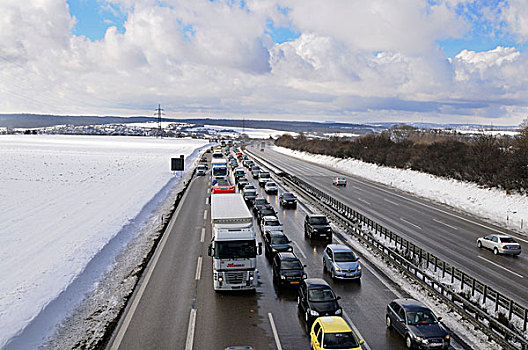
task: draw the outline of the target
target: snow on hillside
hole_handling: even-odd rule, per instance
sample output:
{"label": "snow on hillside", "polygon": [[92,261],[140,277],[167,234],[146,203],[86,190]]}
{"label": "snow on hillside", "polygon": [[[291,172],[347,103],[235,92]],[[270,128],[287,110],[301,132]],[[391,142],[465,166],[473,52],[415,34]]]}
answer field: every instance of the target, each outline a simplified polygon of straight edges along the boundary
{"label": "snow on hillside", "polygon": [[482,188],[475,184],[435,176],[417,171],[385,167],[352,159],[341,159],[328,156],[312,154],[274,146],[275,151],[333,168],[348,174],[363,177],[438,202],[443,203],[463,211],[489,220],[514,230],[528,233],[528,196],[516,194],[508,194],[503,190]]}
{"label": "snow on hillside", "polygon": [[[7,135],[0,137],[0,228],[0,273],[2,280],[0,287],[0,348],[5,347],[11,339],[24,331],[48,306],[68,289],[88,268],[106,247],[105,264],[112,261],[133,238],[138,228],[154,215],[168,195],[186,177],[173,174],[170,170],[170,157],[186,156],[186,173],[190,172],[199,150],[208,144],[205,140],[185,139],[160,139],[137,137],[32,135]],[[53,308],[54,321],[59,321],[80,298],[96,286],[97,276],[86,285],[80,286],[65,299],[66,304]],[[128,236],[115,244],[116,235],[127,232]],[[52,332],[53,325],[45,324],[52,329],[42,331],[41,326],[34,327],[40,332]],[[30,334],[38,339],[43,334]],[[110,242],[114,242],[110,250]]]}

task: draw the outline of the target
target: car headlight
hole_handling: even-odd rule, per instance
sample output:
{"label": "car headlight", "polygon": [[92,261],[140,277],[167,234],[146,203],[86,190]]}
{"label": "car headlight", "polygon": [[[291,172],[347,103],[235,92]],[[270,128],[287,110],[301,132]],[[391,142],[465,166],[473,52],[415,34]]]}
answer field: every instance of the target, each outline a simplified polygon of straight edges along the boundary
{"label": "car headlight", "polygon": [[319,316],[319,313],[317,311],[310,309],[310,311],[309,311],[312,316]]}
{"label": "car headlight", "polygon": [[331,228],[327,228],[327,232],[331,232]]}
{"label": "car headlight", "polygon": [[294,250],[292,249],[294,248],[290,247],[286,250],[290,252]]}
{"label": "car headlight", "polygon": [[272,252],[274,252],[274,253],[278,251],[274,248],[272,248]]}
{"label": "car headlight", "polygon": [[337,309],[339,310],[336,310],[335,314],[338,315],[340,315],[342,313],[342,309]]}
{"label": "car headlight", "polygon": [[281,278],[282,280],[286,279],[286,277],[282,275],[281,274]]}
{"label": "car headlight", "polygon": [[357,269],[358,271],[362,269],[361,265],[358,265]]}
{"label": "car headlight", "polygon": [[446,335],[445,338],[445,340],[450,340],[450,336],[448,335]]}
{"label": "car headlight", "polygon": [[340,267],[336,265],[335,268],[336,271],[341,271],[341,268]]}
{"label": "car headlight", "polygon": [[416,337],[416,339],[418,342],[422,342],[422,338],[420,337]]}

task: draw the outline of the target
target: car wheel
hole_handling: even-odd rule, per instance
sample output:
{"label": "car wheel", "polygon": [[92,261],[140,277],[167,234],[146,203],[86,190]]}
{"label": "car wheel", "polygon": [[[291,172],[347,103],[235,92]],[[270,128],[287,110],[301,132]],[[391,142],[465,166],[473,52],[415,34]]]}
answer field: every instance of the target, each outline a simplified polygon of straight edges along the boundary
{"label": "car wheel", "polygon": [[309,322],[309,315],[307,310],[305,313],[305,320],[308,325]]}
{"label": "car wheel", "polygon": [[412,349],[413,345],[412,341],[409,335],[407,335],[405,340],[406,346],[408,349]]}
{"label": "car wheel", "polygon": [[386,327],[389,329],[393,328],[392,327],[391,323],[391,319],[390,319],[389,315],[386,315]]}
{"label": "car wheel", "polygon": [[326,267],[326,265],[324,259],[323,260],[323,272],[325,275],[328,271]]}
{"label": "car wheel", "polygon": [[493,253],[496,255],[500,254],[499,253],[498,249],[496,247],[493,249]]}
{"label": "car wheel", "polygon": [[334,281],[335,277],[335,272],[332,268],[331,275],[331,277]]}
{"label": "car wheel", "polygon": [[483,242],[479,241],[477,243],[478,248],[482,248],[482,243]]}

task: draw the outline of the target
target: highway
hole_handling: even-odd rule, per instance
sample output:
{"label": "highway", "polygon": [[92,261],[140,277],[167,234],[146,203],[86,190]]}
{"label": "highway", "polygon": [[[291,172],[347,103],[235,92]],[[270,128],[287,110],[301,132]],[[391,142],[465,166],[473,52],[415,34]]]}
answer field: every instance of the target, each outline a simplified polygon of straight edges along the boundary
{"label": "highway", "polygon": [[[258,350],[271,349],[307,349],[311,345],[304,321],[297,311],[296,290],[278,291],[273,284],[270,264],[263,254],[258,258],[259,278],[256,293],[218,293],[213,290],[211,258],[207,256],[207,247],[211,237],[209,195],[210,178],[206,176],[194,178],[183,199],[128,305],[106,349],[224,349],[229,346],[249,345]],[[294,251],[305,265],[308,277],[323,277],[333,286],[347,317],[356,328],[361,338],[365,340],[364,349],[405,349],[404,340],[393,332],[386,329],[384,321],[386,305],[393,299],[406,295],[379,271],[363,258],[363,275],[361,283],[351,282],[334,282],[322,273],[322,255],[324,243],[312,243],[304,237],[303,220],[308,210],[303,203],[295,209],[281,210],[276,195],[267,195],[257,186],[261,195],[267,197],[277,210],[286,234],[294,243]],[[261,242],[261,234],[255,223],[257,238]]]}
{"label": "highway", "polygon": [[[463,270],[467,273],[492,286],[504,294],[525,305],[528,298],[528,258],[526,253],[528,238],[464,213],[459,212],[447,206],[432,202],[366,179],[347,175],[348,183],[346,187],[337,187],[332,185],[332,178],[343,174],[325,167],[276,152],[269,148],[261,153],[260,148],[250,147],[248,149],[266,161],[294,175],[332,195],[337,199],[382,225],[398,233],[413,242]],[[524,246],[525,250],[519,257],[503,256],[496,256],[490,251],[476,248],[476,239],[491,233],[504,233],[513,236]]]}

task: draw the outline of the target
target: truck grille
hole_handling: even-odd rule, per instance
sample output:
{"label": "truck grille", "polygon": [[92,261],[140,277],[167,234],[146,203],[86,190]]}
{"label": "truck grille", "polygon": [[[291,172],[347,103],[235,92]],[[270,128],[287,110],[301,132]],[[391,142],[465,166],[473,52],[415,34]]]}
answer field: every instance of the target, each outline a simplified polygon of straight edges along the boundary
{"label": "truck grille", "polygon": [[226,274],[225,272],[226,282],[228,284],[240,284],[244,283],[245,272],[227,272]]}

